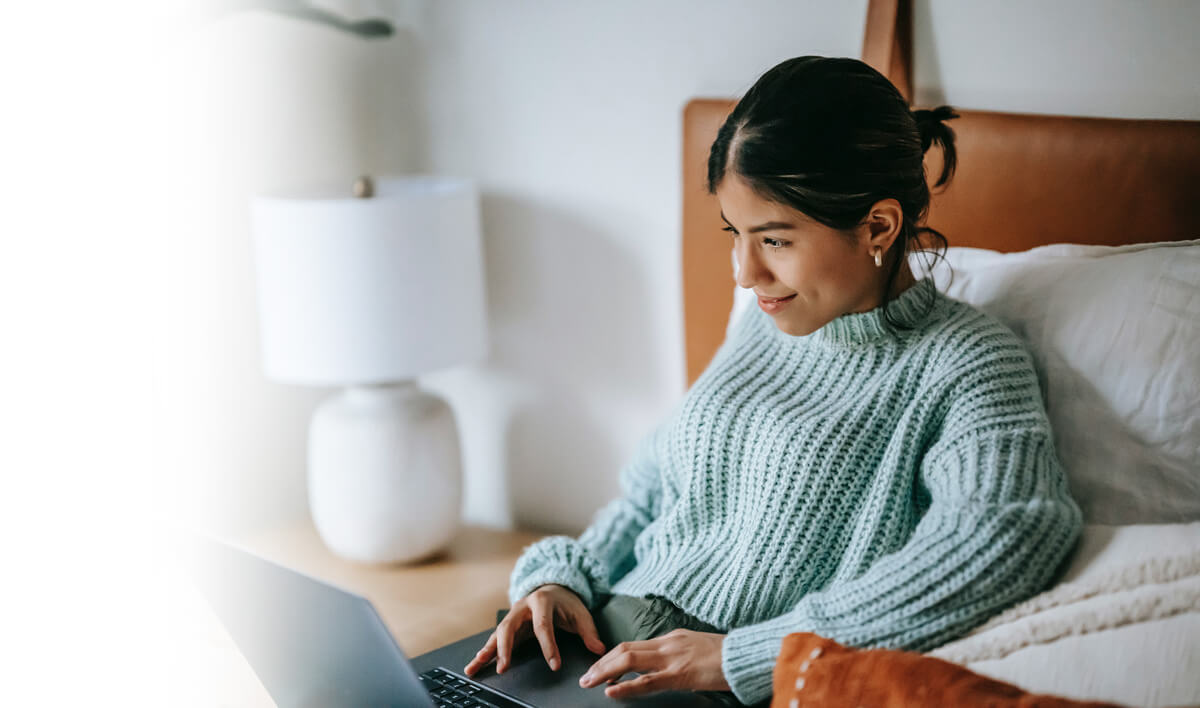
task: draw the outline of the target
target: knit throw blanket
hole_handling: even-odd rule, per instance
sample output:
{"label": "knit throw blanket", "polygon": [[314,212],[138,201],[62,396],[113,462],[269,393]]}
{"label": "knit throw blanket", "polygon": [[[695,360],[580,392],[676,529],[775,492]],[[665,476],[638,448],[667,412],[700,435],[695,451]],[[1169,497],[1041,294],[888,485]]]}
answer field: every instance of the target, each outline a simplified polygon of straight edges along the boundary
{"label": "knit throw blanket", "polygon": [[1089,634],[1130,624],[1165,618],[1188,612],[1200,612],[1200,550],[1189,553],[1150,558],[1116,569],[1109,573],[1073,583],[1062,583],[997,615],[962,638],[931,651],[927,655],[962,664],[1003,658],[1025,647],[1049,643],[1068,636]]}

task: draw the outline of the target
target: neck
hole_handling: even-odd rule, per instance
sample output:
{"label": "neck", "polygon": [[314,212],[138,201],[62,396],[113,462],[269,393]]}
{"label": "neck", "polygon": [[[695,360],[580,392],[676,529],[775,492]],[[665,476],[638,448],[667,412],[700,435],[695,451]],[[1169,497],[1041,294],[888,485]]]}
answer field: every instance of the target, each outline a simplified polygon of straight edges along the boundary
{"label": "neck", "polygon": [[[894,300],[902,293],[914,284],[916,281],[908,265],[907,259],[904,259],[901,264],[887,296],[888,301]],[[870,301],[866,304],[859,308],[849,311],[849,313],[857,313],[868,312],[878,307],[882,306],[883,302],[879,300],[877,295],[873,295]]]}
{"label": "neck", "polygon": [[907,259],[902,259],[900,267],[888,295],[889,300],[896,298],[901,293],[913,285],[916,281],[909,267]]}

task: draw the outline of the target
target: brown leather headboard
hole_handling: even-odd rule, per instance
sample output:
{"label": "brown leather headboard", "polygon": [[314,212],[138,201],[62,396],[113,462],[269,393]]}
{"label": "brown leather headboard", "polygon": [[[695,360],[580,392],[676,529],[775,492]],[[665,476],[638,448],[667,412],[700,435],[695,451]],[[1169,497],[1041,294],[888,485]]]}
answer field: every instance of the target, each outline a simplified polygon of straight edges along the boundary
{"label": "brown leather headboard", "polygon": [[[934,194],[926,223],[946,235],[950,245],[1017,251],[1055,242],[1110,245],[1200,238],[1200,121],[1139,120],[1020,114],[955,109],[962,116],[947,123],[956,133],[958,164],[951,183]],[[699,376],[723,340],[734,289],[728,238],[722,232],[718,204],[705,188],[707,153],[723,120],[737,101],[720,98],[691,100],[683,112],[683,278],[688,386]],[[909,84],[907,54],[887,48],[873,53],[893,59],[892,71],[900,73],[906,96]],[[940,175],[940,155],[933,149],[926,156],[927,174]],[[897,14],[876,13],[877,5],[897,4],[872,2],[868,17],[898,24]],[[872,57],[872,32],[869,26],[864,56]]]}

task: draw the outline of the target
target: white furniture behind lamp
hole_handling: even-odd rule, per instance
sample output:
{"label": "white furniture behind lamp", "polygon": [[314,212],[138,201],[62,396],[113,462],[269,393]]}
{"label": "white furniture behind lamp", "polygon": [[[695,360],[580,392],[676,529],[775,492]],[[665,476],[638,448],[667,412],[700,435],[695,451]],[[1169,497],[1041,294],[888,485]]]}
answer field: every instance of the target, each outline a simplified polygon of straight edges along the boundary
{"label": "white furniture behind lamp", "polygon": [[425,372],[482,360],[488,354],[478,196],[475,185],[465,180],[424,176],[363,180],[352,187],[254,199],[252,212],[264,365],[268,378],[294,384],[345,387],[315,410],[309,431],[308,486],[310,509],[318,533],[331,550],[348,559],[371,563],[406,562],[428,557],[448,544],[459,524],[462,488],[459,438],[453,412],[443,400],[418,388],[414,378]]}

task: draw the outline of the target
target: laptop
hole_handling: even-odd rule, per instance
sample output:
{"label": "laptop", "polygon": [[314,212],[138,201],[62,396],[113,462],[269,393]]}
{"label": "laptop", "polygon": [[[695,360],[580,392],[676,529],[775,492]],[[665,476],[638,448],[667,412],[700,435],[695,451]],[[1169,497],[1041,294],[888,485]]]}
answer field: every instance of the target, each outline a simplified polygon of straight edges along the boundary
{"label": "laptop", "polygon": [[489,629],[409,660],[368,599],[262,558],[250,552],[210,538],[194,538],[188,552],[195,582],[279,708],[345,708],[393,706],[408,708],[456,707],[515,708],[646,706],[719,706],[727,704],[703,692],[660,692],[634,699],[612,699],[604,694],[604,686],[582,689],[577,680],[598,658],[571,632],[555,631],[563,666],[556,672],[549,669],[535,640],[520,643],[505,674],[496,674],[493,662],[468,679],[461,671],[492,634]]}

